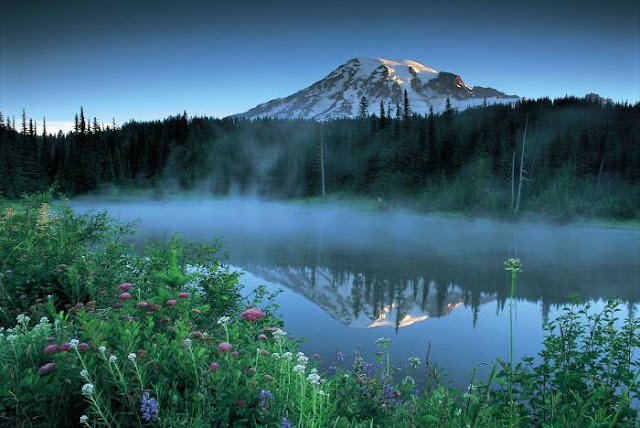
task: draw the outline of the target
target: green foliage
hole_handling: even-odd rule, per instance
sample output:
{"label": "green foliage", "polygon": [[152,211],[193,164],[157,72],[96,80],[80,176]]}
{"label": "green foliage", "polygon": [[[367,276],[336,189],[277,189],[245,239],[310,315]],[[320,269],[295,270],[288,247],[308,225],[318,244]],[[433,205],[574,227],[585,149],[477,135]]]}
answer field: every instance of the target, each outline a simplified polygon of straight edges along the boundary
{"label": "green foliage", "polygon": [[[428,360],[409,358],[404,368],[391,366],[392,340],[384,338],[375,341],[380,350],[371,363],[356,353],[352,367],[346,367],[344,353],[338,352],[328,374],[317,371],[314,357],[297,352],[299,341],[291,339],[273,313],[275,296],[260,287],[241,298],[238,273],[227,270],[216,260],[220,246],[196,247],[177,238],[136,251],[120,243],[122,229],[100,214],[79,216],[60,208],[57,218],[44,214],[43,201],[35,197],[2,212],[2,261],[15,275],[3,276],[2,286],[11,291],[1,303],[4,317],[0,343],[0,426],[84,426],[279,426],[288,420],[295,427],[552,426],[637,426],[640,361],[633,355],[640,345],[640,319],[619,319],[620,302],[610,301],[600,313],[592,313],[590,305],[572,305],[547,326],[542,350],[537,357],[498,363],[484,382],[473,377],[466,392],[447,386],[443,373]],[[65,270],[52,279],[50,268],[59,257],[72,255]],[[520,269],[519,260],[509,260],[505,267],[514,276]],[[31,289],[21,286],[30,277]],[[39,266],[24,273],[30,263]],[[27,298],[9,298],[27,292]],[[64,248],[56,252],[54,243]]]}

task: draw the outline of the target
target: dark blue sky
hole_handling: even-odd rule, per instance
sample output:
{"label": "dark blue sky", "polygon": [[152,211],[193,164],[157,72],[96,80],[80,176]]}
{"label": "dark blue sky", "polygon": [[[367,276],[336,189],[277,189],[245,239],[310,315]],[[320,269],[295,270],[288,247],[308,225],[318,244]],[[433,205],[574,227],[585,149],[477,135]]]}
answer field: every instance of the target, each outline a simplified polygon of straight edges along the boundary
{"label": "dark blue sky", "polygon": [[190,114],[220,116],[241,112],[270,99],[287,95],[309,85],[352,57],[363,56],[412,59],[439,70],[455,72],[471,85],[491,86],[508,93],[529,97],[575,95],[596,92],[619,101],[640,101],[640,2],[631,0],[443,1],[326,1],[310,4],[299,1],[230,1],[223,5],[216,1],[52,1],[2,0],[0,7],[0,110],[6,115],[19,117],[22,108],[39,121],[45,115],[52,128],[55,122],[71,121],[82,104],[87,114],[105,122],[114,117],[118,124],[130,119],[157,119],[186,110]]}

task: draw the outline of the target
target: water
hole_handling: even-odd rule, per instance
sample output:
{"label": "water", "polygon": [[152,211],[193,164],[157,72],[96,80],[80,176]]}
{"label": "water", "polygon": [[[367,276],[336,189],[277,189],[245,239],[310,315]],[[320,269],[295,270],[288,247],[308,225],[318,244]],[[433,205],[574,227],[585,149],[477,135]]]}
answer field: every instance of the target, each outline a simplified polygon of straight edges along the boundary
{"label": "water", "polygon": [[[555,316],[573,293],[599,307],[609,298],[622,298],[632,314],[640,297],[640,230],[535,224],[508,224],[484,220],[451,219],[400,212],[365,212],[336,207],[320,207],[233,200],[174,200],[135,202],[73,202],[77,210],[105,209],[123,221],[140,219],[139,229],[142,236],[154,239],[166,238],[175,233],[200,242],[210,242],[218,236],[230,252],[229,264],[245,271],[241,282],[249,287],[264,283],[270,290],[283,289],[277,301],[288,332],[294,336],[308,338],[302,350],[321,355],[325,369],[340,349],[350,355],[356,349],[371,361],[376,350],[375,339],[386,336],[392,339],[392,364],[405,368],[410,356],[424,357],[430,344],[430,360],[443,368],[454,385],[461,387],[468,384],[472,367],[479,366],[482,374],[489,370],[482,363],[508,358],[509,341],[508,306],[509,281],[502,262],[509,257],[519,257],[525,267],[518,280],[514,318],[514,358],[538,353],[543,337],[542,322]],[[419,375],[407,368],[406,374]]]}

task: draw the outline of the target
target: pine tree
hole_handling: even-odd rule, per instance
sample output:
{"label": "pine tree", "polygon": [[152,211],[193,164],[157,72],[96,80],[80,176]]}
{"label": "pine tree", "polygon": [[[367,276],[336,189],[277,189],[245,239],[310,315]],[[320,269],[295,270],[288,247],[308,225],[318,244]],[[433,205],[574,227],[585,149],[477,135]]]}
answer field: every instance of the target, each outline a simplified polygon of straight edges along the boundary
{"label": "pine tree", "polygon": [[396,120],[400,120],[401,116],[401,111],[400,106],[397,102],[396,105]]}
{"label": "pine tree", "polygon": [[448,96],[446,99],[446,104],[444,113],[448,116],[452,115],[454,111],[451,104],[450,99]]}
{"label": "pine tree", "polygon": [[380,123],[381,127],[385,125],[386,119],[384,104],[382,100],[380,102]]}
{"label": "pine tree", "polygon": [[29,136],[33,136],[34,134],[34,129],[33,120],[31,117],[29,120]]}
{"label": "pine tree", "polygon": [[27,128],[26,113],[25,109],[23,109],[22,116],[22,127],[21,131],[23,135],[26,135],[27,133]]}
{"label": "pine tree", "polygon": [[47,137],[46,124],[46,117],[43,117],[43,135],[42,133],[43,138],[45,138]]}
{"label": "pine tree", "polygon": [[83,135],[87,129],[86,123],[84,115],[83,107],[81,105],[80,116],[80,121],[79,126],[80,124],[80,130]]}
{"label": "pine tree", "polygon": [[363,95],[360,100],[359,105],[358,112],[358,116],[362,119],[366,119],[368,115],[368,111],[369,103],[365,95]]}
{"label": "pine tree", "polygon": [[4,123],[5,121],[4,116],[0,110],[0,128],[4,128],[5,127],[5,123]]}
{"label": "pine tree", "polygon": [[406,122],[409,119],[410,115],[410,105],[407,91],[405,88],[404,93],[404,100],[403,98],[404,104],[403,118]]}
{"label": "pine tree", "polygon": [[79,123],[78,116],[76,113],[74,123],[74,132],[77,133],[79,132]]}

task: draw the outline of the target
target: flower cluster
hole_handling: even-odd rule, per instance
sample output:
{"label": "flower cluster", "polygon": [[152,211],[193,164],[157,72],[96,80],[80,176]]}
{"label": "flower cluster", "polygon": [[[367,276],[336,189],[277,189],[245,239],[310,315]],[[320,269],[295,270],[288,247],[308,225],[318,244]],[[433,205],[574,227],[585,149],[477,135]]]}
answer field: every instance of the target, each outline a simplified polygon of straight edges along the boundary
{"label": "flower cluster", "polygon": [[274,395],[272,394],[270,390],[261,390],[258,396],[259,400],[259,404],[261,408],[265,411],[266,411],[268,403],[268,401],[274,399]]}
{"label": "flower cluster", "polygon": [[140,410],[142,414],[142,418],[147,422],[154,421],[158,419],[158,415],[159,411],[158,404],[157,400],[154,398],[150,398],[149,393],[145,393],[141,396],[141,401]]}
{"label": "flower cluster", "polygon": [[241,318],[252,322],[257,320],[266,316],[266,315],[261,309],[257,308],[249,308],[241,313]]}

